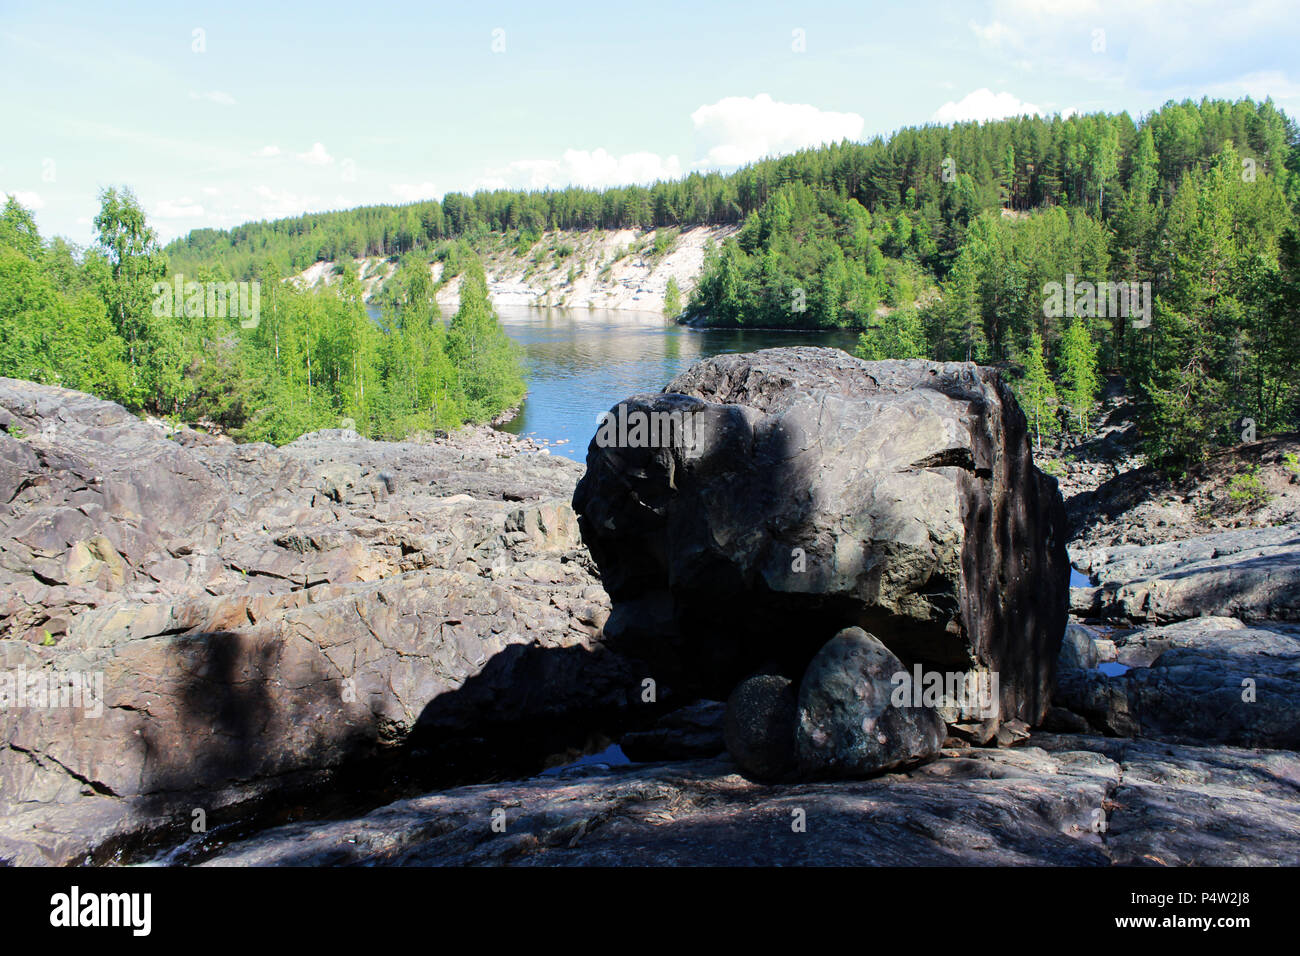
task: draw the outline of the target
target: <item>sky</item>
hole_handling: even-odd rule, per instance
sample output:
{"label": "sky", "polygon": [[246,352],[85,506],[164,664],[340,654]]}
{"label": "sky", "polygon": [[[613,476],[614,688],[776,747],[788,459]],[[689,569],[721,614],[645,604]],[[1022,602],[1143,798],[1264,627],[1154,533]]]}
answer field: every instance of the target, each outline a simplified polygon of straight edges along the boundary
{"label": "sky", "polygon": [[0,188],[33,210],[42,233],[89,244],[102,188],[130,186],[164,241],[192,230],[366,204],[406,202],[481,188],[647,183],[701,169],[729,170],[756,159],[830,141],[867,139],[906,126],[1034,113],[1125,111],[1136,117],[1174,98],[1270,96],[1289,115],[1300,117],[1300,21],[1294,0],[1022,0],[801,3],[492,3],[121,3],[0,2]]}

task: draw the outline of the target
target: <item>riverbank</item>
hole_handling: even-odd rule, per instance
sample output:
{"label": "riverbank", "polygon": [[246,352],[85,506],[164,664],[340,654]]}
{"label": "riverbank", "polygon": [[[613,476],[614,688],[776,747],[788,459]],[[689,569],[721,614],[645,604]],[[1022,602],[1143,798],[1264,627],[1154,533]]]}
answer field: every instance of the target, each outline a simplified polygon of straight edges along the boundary
{"label": "riverbank", "polygon": [[[1300,863],[1300,757],[1294,724],[1300,579],[1294,526],[1251,537],[1080,553],[1087,530],[1070,534],[1072,553],[1099,581],[1074,590],[1052,707],[1043,725],[982,748],[951,741],[929,763],[861,781],[760,784],[743,777],[725,753],[716,704],[694,700],[609,622],[613,607],[570,503],[583,468],[531,442],[480,426],[423,443],[371,442],[342,429],[310,434],[283,448],[226,443],[182,427],[170,434],[110,403],[68,390],[4,379],[0,391],[0,673],[84,681],[82,707],[33,704],[0,707],[0,863],[158,862],[234,864],[481,863],[1164,864]],[[782,843],[795,807],[819,825]],[[602,756],[542,777],[541,769],[585,754]],[[1243,708],[1243,674],[1259,684],[1259,698]],[[504,806],[508,829],[499,834],[484,822]],[[647,704],[645,675],[663,676]]]}

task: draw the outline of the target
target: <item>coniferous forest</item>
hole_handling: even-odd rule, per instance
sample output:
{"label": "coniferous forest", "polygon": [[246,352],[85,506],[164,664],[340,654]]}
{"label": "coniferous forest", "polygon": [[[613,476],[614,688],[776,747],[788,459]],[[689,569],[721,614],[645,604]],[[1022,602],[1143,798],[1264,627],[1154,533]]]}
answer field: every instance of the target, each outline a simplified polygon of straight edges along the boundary
{"label": "coniferous forest", "polygon": [[[1174,102],[1147,116],[1095,114],[910,128],[864,143],[844,142],[758,162],[731,174],[696,174],[646,187],[452,193],[437,201],[299,216],[222,231],[202,228],[162,248],[128,190],[105,191],[95,247],[84,251],[38,236],[30,214],[10,199],[0,226],[0,373],[81,387],[157,413],[215,421],[244,438],[283,441],[346,417],[377,438],[489,418],[519,401],[524,388],[516,355],[495,321],[473,245],[493,233],[528,243],[546,231],[732,225],[736,230],[710,253],[684,313],[699,325],[862,330],[858,354],[868,358],[922,357],[1007,364],[1037,436],[1086,431],[1104,374],[1122,374],[1149,408],[1145,433],[1152,458],[1178,467],[1237,435],[1244,418],[1260,433],[1295,428],[1300,407],[1300,129],[1270,102]],[[261,321],[251,330],[204,316],[157,317],[150,312],[150,285],[176,272],[203,282],[260,281]],[[359,256],[390,256],[398,269],[383,291],[384,322],[369,322],[350,262]],[[342,261],[343,280],[329,290],[300,291],[282,280],[321,260]],[[461,308],[444,328],[428,264],[443,263],[439,283],[463,272]],[[1052,284],[1072,286],[1068,309],[1048,307]],[[1106,295],[1106,282],[1145,296]]]}

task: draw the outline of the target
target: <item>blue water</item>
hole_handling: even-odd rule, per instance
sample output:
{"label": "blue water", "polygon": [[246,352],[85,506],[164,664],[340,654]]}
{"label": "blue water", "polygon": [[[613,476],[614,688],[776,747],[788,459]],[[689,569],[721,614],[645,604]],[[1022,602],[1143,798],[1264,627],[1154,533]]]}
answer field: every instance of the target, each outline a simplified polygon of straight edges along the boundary
{"label": "blue water", "polygon": [[[674,376],[694,362],[712,355],[794,345],[832,346],[853,352],[859,334],[851,331],[801,332],[761,330],[694,330],[665,320],[660,313],[597,309],[546,309],[499,305],[495,307],[505,332],[523,347],[528,376],[528,393],[517,417],[503,426],[501,430],[546,442],[551,452],[584,462],[588,444],[596,432],[598,416],[629,396],[660,391]],[[381,321],[378,305],[366,305],[372,320]]]}
{"label": "blue water", "polygon": [[624,753],[618,744],[612,744],[604,750],[598,753],[585,755],[567,764],[550,768],[542,772],[539,776],[555,776],[560,775],[574,768],[598,764],[613,766],[630,765],[631,761]]}
{"label": "blue water", "polygon": [[1097,665],[1097,670],[1108,676],[1121,676],[1131,669],[1129,666],[1118,662],[1109,662],[1107,663],[1101,663]]}
{"label": "blue water", "polygon": [[584,462],[588,445],[596,432],[598,415],[631,395],[658,392],[677,374],[697,360],[717,354],[793,345],[821,345],[853,350],[858,333],[843,331],[803,333],[762,330],[694,330],[665,321],[659,314],[609,310],[550,310],[497,306],[497,311],[506,333],[523,346],[529,377],[529,390],[519,415],[502,429],[550,443],[551,452]]}

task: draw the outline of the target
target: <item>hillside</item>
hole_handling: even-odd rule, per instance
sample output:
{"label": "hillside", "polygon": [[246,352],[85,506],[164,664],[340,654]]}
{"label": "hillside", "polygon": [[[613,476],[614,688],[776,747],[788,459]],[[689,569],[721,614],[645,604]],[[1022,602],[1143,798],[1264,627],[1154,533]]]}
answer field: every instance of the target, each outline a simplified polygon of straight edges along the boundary
{"label": "hillside", "polygon": [[[492,235],[471,243],[484,266],[491,298],[496,305],[607,309],[660,312],[664,309],[665,294],[670,278],[676,281],[683,302],[691,294],[703,269],[707,250],[735,233],[735,227],[722,225],[677,229],[561,229],[549,231],[530,244]],[[385,256],[351,258],[367,304],[380,304],[398,268]],[[429,264],[431,282],[437,287],[436,300],[445,313],[458,306],[462,275],[451,275],[444,283],[445,262],[435,261]],[[291,277],[300,287],[337,286],[343,274],[335,260],[321,260]]]}
{"label": "hillside", "polygon": [[[371,437],[492,419],[524,394],[517,357],[492,316],[492,303],[683,312],[693,324],[739,329],[863,330],[857,351],[867,359],[921,358],[1004,366],[1040,443],[1062,432],[1086,438],[1102,375],[1122,375],[1141,408],[1142,449],[1152,462],[1175,473],[1252,430],[1261,438],[1297,429],[1300,405],[1300,129],[1272,101],[1171,101],[1150,114],[1102,113],[912,127],[862,143],[845,141],[762,160],[729,173],[699,173],[646,186],[448,193],[442,199],[316,213],[222,230],[200,229],[162,248],[130,190],[104,192],[97,247],[82,255],[38,237],[30,212],[11,199],[0,222],[0,285],[27,291],[0,302],[0,374],[78,387],[180,420],[207,418],[249,439],[281,442],[350,417]],[[216,284],[242,280],[264,291],[262,324],[236,331],[191,307],[155,309],[151,289],[167,275]],[[493,331],[500,348],[484,363],[472,336]],[[481,277],[484,291],[465,308],[466,276]],[[387,316],[377,331],[363,304]]]}

